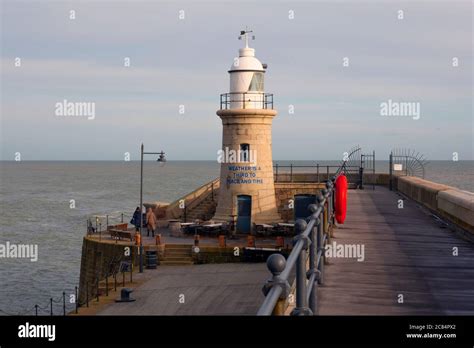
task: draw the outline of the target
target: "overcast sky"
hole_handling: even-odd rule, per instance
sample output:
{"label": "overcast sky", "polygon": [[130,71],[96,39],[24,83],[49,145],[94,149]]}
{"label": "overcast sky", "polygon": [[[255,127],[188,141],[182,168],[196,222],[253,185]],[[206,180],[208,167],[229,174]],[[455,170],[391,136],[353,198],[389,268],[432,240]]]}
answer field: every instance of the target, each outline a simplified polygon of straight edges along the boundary
{"label": "overcast sky", "polygon": [[[256,39],[251,44],[260,60],[268,64],[265,87],[267,93],[273,93],[278,114],[273,123],[273,159],[340,159],[343,152],[359,143],[365,151],[376,150],[378,159],[387,159],[390,149],[404,147],[415,149],[430,158],[451,160],[455,151],[461,159],[473,159],[472,56],[472,1],[403,2],[357,1],[315,2],[257,1],[194,2],[107,1],[41,2],[1,0],[2,33],[1,44],[1,160],[13,160],[16,152],[20,152],[23,160],[82,160],[95,159],[122,160],[126,151],[136,161],[141,141],[150,150],[165,150],[170,160],[201,159],[214,160],[221,145],[222,127],[216,111],[219,107],[219,95],[228,91],[229,80],[228,71],[243,42],[237,40],[239,31],[247,26],[255,31]],[[95,120],[84,117],[59,117],[55,115],[55,104],[64,100],[75,102],[95,102]],[[421,118],[380,116],[380,104],[389,101],[418,102],[421,108]],[[131,57],[131,67],[124,67],[124,57]],[[343,57],[349,57],[349,67],[343,67]],[[21,67],[15,67],[15,57],[21,58]],[[453,68],[453,56],[458,58],[459,66]],[[179,114],[179,105],[185,105],[185,114]],[[76,19],[70,20],[70,10],[75,10]],[[294,105],[294,115],[288,112],[289,105]],[[404,19],[398,19],[399,10],[403,10]]]}

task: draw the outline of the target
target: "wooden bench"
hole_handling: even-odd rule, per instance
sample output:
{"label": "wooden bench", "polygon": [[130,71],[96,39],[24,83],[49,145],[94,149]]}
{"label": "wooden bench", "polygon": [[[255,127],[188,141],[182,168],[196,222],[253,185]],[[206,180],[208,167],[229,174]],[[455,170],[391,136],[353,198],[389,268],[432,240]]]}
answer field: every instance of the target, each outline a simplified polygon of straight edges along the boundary
{"label": "wooden bench", "polygon": [[118,229],[109,229],[110,234],[113,239],[115,238],[120,240],[123,238],[128,239],[131,241],[133,241],[133,233],[130,231],[126,231]]}
{"label": "wooden bench", "polygon": [[112,225],[107,227],[108,232],[109,231],[113,229],[116,230],[127,231],[128,229],[128,223],[119,223],[121,224]]}

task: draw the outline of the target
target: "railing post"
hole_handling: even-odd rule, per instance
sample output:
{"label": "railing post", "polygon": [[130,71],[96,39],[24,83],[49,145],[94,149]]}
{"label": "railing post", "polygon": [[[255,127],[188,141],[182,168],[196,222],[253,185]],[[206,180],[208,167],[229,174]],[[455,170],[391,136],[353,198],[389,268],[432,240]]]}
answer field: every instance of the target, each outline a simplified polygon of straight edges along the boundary
{"label": "railing post", "polygon": [[109,274],[107,271],[105,282],[106,280],[106,296],[108,296],[108,280]]}
{"label": "railing post", "polygon": [[267,266],[268,270],[272,273],[272,277],[267,281],[262,290],[262,291],[266,297],[271,289],[277,286],[281,288],[281,292],[279,296],[278,300],[274,308],[273,307],[272,315],[280,316],[284,315],[285,309],[285,303],[290,291],[290,286],[288,282],[280,277],[280,275],[286,267],[286,260],[284,256],[280,254],[271,254],[267,260]]}
{"label": "railing post", "polygon": [[311,310],[308,306],[307,295],[306,270],[306,253],[308,249],[310,242],[309,238],[305,237],[303,234],[307,226],[307,224],[304,220],[298,219],[295,224],[295,231],[296,235],[294,239],[294,245],[302,240],[304,244],[298,257],[296,263],[296,306],[291,313],[292,316],[298,316],[311,315],[313,314]]}
{"label": "railing post", "polygon": [[38,306],[36,303],[35,308],[35,315],[38,316]]}
{"label": "railing post", "polygon": [[53,316],[53,298],[50,298],[50,315]]}
{"label": "railing post", "polygon": [[278,162],[275,166],[276,170],[275,171],[275,182],[278,182]]}
{"label": "railing post", "polygon": [[66,302],[65,297],[65,293],[63,290],[63,315],[66,316]]}
{"label": "railing post", "polygon": [[78,288],[79,287],[75,286],[75,312],[77,315],[78,311],[78,301],[79,303],[78,296]]}
{"label": "railing post", "polygon": [[86,282],[86,307],[89,307],[89,284],[90,283]]}
{"label": "railing post", "polygon": [[392,175],[393,159],[393,155],[394,154],[390,153],[389,160],[389,190],[391,191],[393,190]]}
{"label": "railing post", "polygon": [[290,182],[293,182],[293,165],[291,162],[290,167]]}
{"label": "railing post", "polygon": [[211,187],[211,194],[212,202],[214,202],[214,182],[212,182]]}
{"label": "railing post", "polygon": [[[319,277],[318,266],[318,250],[319,246],[317,234],[317,227],[320,223],[319,217],[315,219],[315,224],[311,231],[310,236],[310,240],[311,242],[310,247],[310,251],[309,258],[310,256],[309,266],[309,270],[307,276],[309,280],[314,275],[314,280],[310,289],[308,289],[309,293],[309,307],[314,314],[316,314],[318,309],[317,305],[318,303],[318,281]],[[314,213],[317,211],[319,205],[313,204],[309,206],[310,211]]]}
{"label": "railing post", "polygon": [[320,181],[319,172],[319,162],[317,165],[317,183],[321,182]]}
{"label": "railing post", "polygon": [[326,260],[325,259],[325,247],[323,244],[323,229],[321,223],[321,218],[320,220],[319,218],[320,222],[317,226],[317,238],[318,252],[320,249],[321,253],[321,257],[318,266],[319,275],[318,282],[321,285],[323,285],[324,279],[324,265]]}

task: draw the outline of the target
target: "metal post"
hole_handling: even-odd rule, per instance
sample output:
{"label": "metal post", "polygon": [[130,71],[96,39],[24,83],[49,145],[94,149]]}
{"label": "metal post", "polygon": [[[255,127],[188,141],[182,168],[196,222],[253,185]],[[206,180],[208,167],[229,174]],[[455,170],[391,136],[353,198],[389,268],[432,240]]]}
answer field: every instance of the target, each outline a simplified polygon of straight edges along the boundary
{"label": "metal post", "polygon": [[373,150],[373,163],[372,167],[373,171],[373,178],[372,182],[373,190],[375,190],[375,150]]}
{"label": "metal post", "polygon": [[278,162],[275,166],[276,170],[275,175],[275,182],[278,182]]}
{"label": "metal post", "polygon": [[106,215],[106,230],[108,230],[109,222],[109,217],[110,216]]}
{"label": "metal post", "polygon": [[293,165],[291,162],[290,167],[290,182],[293,182]]}
{"label": "metal post", "polygon": [[330,173],[329,172],[329,164],[327,167],[327,180],[329,180]]}
{"label": "metal post", "polygon": [[38,306],[36,303],[35,308],[35,315],[38,316]]}
{"label": "metal post", "polygon": [[53,298],[50,298],[50,315],[53,316]]}
{"label": "metal post", "polygon": [[[311,245],[310,246],[310,259],[309,263],[310,269],[308,274],[311,278],[312,274],[317,275],[317,254],[318,250],[317,235],[317,228],[314,226],[310,234]],[[311,289],[309,289],[310,293],[309,300],[309,307],[313,313],[313,314],[317,312],[317,304],[318,300],[317,298],[318,284],[317,277],[314,281]]]}
{"label": "metal post", "polygon": [[[312,312],[308,306],[307,296],[306,279],[306,252],[310,242],[309,240],[303,240],[305,244],[301,250],[296,262],[296,306],[291,313],[291,315],[295,316],[312,315]],[[304,220],[297,220],[295,224],[295,234],[296,232],[295,244],[299,242],[300,240],[305,239],[303,235],[305,229],[307,225]]]}
{"label": "metal post", "polygon": [[324,264],[326,260],[325,259],[325,246],[321,243],[323,243],[323,229],[321,223],[322,219],[321,221],[322,214],[320,217],[320,222],[317,227],[317,240],[318,250],[321,250],[321,257],[317,266],[319,273],[318,283],[323,286],[324,278]]}
{"label": "metal post", "polygon": [[124,220],[123,217],[124,219],[124,215],[122,212],[121,214],[121,222],[122,224]]}
{"label": "metal post", "polygon": [[106,277],[105,281],[106,279],[106,296],[108,296],[108,279],[109,275],[107,272]]}
{"label": "metal post", "polygon": [[75,312],[77,315],[78,311],[78,288],[76,285],[75,290]]}
{"label": "metal post", "polygon": [[392,174],[393,160],[393,155],[394,154],[390,153],[389,158],[389,190],[392,191],[393,187],[392,178],[393,172]]}
{"label": "metal post", "polygon": [[319,174],[319,162],[317,165],[317,183],[321,182],[320,181]]}
{"label": "metal post", "polygon": [[63,314],[65,317],[66,313],[66,302],[65,297],[65,293],[63,290]]}
{"label": "metal post", "polygon": [[142,239],[143,217],[142,211],[143,199],[143,160],[144,146],[142,142],[141,147],[141,157],[140,178],[140,232],[139,230],[140,236],[140,243],[139,268],[139,272],[143,274],[143,248]]}

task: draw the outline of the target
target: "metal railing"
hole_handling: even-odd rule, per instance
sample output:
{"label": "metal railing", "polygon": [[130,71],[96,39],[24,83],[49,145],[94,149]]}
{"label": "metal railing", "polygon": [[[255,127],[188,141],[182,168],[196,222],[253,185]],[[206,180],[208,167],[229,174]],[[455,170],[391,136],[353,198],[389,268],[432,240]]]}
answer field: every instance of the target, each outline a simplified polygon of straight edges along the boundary
{"label": "metal railing", "polygon": [[271,278],[267,281],[262,290],[266,297],[256,315],[284,315],[285,304],[290,293],[289,277],[294,269],[296,270],[296,305],[290,315],[315,315],[318,311],[318,296],[317,292],[318,286],[323,284],[324,278],[325,246],[330,228],[334,223],[334,182],[345,168],[344,162],[332,178],[326,182],[326,186],[317,197],[317,203],[308,207],[312,214],[306,220],[298,219],[295,224],[295,236],[293,242],[293,248],[287,260],[282,254],[272,254],[267,260],[267,267],[272,274]]}
{"label": "metal railing", "polygon": [[233,107],[237,108],[246,109],[273,109],[273,94],[258,92],[233,92],[229,93],[225,93],[220,95],[220,110],[226,110],[231,108],[231,102]]}
{"label": "metal railing", "polygon": [[[321,183],[330,180],[331,176],[334,176],[333,170],[335,170],[336,174],[341,167],[341,165],[320,165],[317,163],[314,165],[281,165],[277,163],[273,166],[274,172],[274,182],[302,182]],[[345,165],[344,168],[349,181],[355,182],[360,180],[361,171],[360,170],[360,166],[351,166]],[[298,175],[300,174],[306,175],[310,174],[315,175],[303,180]],[[298,169],[303,169],[303,171],[298,171]]]}
{"label": "metal railing", "polygon": [[[99,302],[100,293],[99,284],[105,280],[105,296],[109,296],[109,291],[113,290],[117,293],[117,285],[124,287],[126,283],[125,278],[125,271],[119,267],[122,262],[132,262],[132,260],[121,255],[113,258],[107,264],[106,272],[100,276],[97,272],[92,282],[86,282],[85,287],[86,293],[84,302],[79,300],[79,287],[75,285],[74,294],[67,295],[64,290],[61,297],[55,298],[51,297],[43,306],[36,304],[28,309],[17,312],[11,312],[0,309],[0,314],[11,316],[33,316],[46,315],[50,316],[59,315],[65,316],[73,313],[78,314],[78,307],[89,307],[90,302],[94,301]],[[129,282],[133,284],[133,266],[129,270],[130,273]],[[121,281],[116,279],[119,273],[122,273]],[[113,287],[109,281],[109,277],[113,277]],[[71,295],[74,295],[74,301],[71,303]]]}

